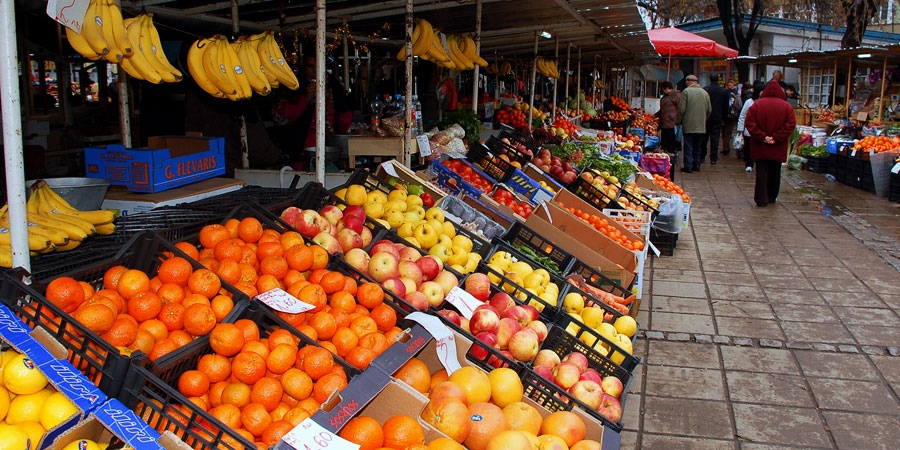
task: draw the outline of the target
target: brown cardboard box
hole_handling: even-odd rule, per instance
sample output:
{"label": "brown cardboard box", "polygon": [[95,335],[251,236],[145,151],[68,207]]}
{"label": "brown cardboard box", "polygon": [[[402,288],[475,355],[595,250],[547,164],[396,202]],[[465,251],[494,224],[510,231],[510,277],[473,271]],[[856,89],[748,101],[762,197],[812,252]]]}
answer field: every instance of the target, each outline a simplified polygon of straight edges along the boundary
{"label": "brown cardboard box", "polygon": [[425,192],[429,193],[434,199],[436,203],[448,194],[428,180],[419,176],[413,171],[396,160],[390,160],[380,164],[375,174],[380,180],[388,180],[391,175],[407,183],[417,184],[422,186]]}
{"label": "brown cardboard box", "polygon": [[[594,207],[579,197],[566,190],[562,190],[556,194],[552,202],[556,204],[563,204],[567,207],[574,207],[582,211],[597,215],[603,215],[602,211],[598,210]],[[617,229],[629,240],[642,240],[642,237],[635,234],[622,225],[610,218],[609,221],[610,225]],[[568,214],[571,215],[568,211],[564,211]]]}

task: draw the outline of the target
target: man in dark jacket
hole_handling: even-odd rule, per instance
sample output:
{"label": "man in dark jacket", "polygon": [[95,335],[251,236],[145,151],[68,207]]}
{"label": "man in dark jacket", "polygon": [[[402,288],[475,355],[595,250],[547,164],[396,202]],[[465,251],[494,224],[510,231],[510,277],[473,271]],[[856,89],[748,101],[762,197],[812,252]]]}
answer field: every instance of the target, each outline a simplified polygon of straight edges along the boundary
{"label": "man in dark jacket", "polygon": [[729,103],[728,104],[729,96],[727,91],[719,85],[715,79],[711,79],[708,85],[704,88],[709,96],[712,109],[707,121],[706,130],[706,134],[701,145],[701,161],[705,161],[708,149],[710,162],[713,166],[717,163],[719,150],[720,140],[722,132],[723,122],[727,115]]}
{"label": "man in dark jacket", "polygon": [[657,114],[659,118],[660,142],[660,149],[668,153],[675,153],[676,139],[675,127],[676,123],[678,106],[680,99],[680,92],[674,88],[671,82],[664,81],[659,84],[663,94],[660,100],[660,108]]}
{"label": "man in dark jacket", "polygon": [[757,165],[754,194],[754,201],[758,207],[764,207],[776,200],[780,190],[781,166],[787,159],[788,141],[796,126],[796,121],[793,109],[787,102],[785,93],[778,82],[774,80],[768,83],[757,101],[749,108],[744,129],[749,133],[751,158]]}

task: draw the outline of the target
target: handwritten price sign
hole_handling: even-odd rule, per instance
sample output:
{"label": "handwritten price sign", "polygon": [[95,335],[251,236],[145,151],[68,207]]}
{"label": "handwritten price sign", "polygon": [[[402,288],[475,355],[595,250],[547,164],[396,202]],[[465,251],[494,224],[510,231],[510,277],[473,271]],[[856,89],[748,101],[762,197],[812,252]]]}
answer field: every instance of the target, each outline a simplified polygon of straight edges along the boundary
{"label": "handwritten price sign", "polygon": [[467,319],[471,319],[475,309],[476,308],[483,303],[461,288],[454,286],[445,297],[445,299],[459,310],[461,315]]}
{"label": "handwritten price sign", "polygon": [[307,418],[284,436],[283,441],[298,450],[359,450],[360,446],[356,444],[343,439],[327,430],[311,419]]}
{"label": "handwritten price sign", "polygon": [[461,367],[456,348],[456,344],[453,332],[436,317],[419,312],[413,312],[407,316],[407,319],[415,321],[424,327],[434,338],[436,342],[436,353],[441,363],[450,375]]}
{"label": "handwritten price sign", "polygon": [[257,295],[256,298],[275,310],[287,313],[295,314],[305,312],[314,308],[314,306],[306,303],[289,294],[280,288],[276,288]]}
{"label": "handwritten price sign", "polygon": [[89,5],[89,0],[49,0],[47,4],[46,13],[50,17],[59,23],[80,33],[85,16],[86,11]]}

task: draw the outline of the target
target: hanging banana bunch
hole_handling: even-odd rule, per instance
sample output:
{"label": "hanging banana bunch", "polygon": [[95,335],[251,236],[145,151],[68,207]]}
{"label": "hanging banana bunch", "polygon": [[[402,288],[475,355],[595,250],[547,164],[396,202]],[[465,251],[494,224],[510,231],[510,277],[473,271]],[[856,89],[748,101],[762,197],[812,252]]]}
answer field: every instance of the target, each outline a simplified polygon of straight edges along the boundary
{"label": "hanging banana bunch", "polygon": [[504,61],[499,63],[495,62],[491,63],[487,66],[485,70],[488,74],[492,75],[496,75],[503,76],[509,74],[512,69],[510,62]]}
{"label": "hanging banana bunch", "polygon": [[558,79],[559,75],[556,62],[552,60],[549,60],[539,56],[535,61],[535,67],[537,72],[546,77],[554,79]]}

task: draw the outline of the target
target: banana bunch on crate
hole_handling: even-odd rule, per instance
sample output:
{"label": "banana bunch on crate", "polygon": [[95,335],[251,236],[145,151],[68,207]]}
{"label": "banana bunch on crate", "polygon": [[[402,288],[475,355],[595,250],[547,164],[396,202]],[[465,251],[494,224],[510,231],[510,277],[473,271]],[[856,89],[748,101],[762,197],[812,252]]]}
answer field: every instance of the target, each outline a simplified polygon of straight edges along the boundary
{"label": "banana bunch on crate", "polygon": [[508,61],[504,61],[499,63],[495,62],[487,66],[486,72],[491,75],[496,75],[503,76],[509,74],[512,70],[512,65]]}
{"label": "banana bunch on crate", "polygon": [[551,60],[538,56],[535,61],[535,65],[537,72],[546,77],[554,79],[559,79],[559,74],[556,61]]}
{"label": "banana bunch on crate", "polygon": [[272,31],[266,31],[259,34],[240,38],[231,44],[223,34],[195,41],[191,46],[187,55],[188,70],[195,81],[204,91],[217,98],[226,98],[233,101],[249,99],[253,93],[265,96],[277,87],[282,85],[292,90],[299,89],[299,82],[292,69],[286,61]]}
{"label": "banana bunch on crate", "polygon": [[[431,24],[425,19],[416,19],[416,24],[413,31],[412,40],[412,54],[425,60],[429,60],[442,67],[461,71],[474,69],[475,65],[487,67],[488,63],[477,54],[475,42],[471,37],[460,35],[446,35],[433,28]],[[403,61],[406,57],[406,51],[405,47],[398,52],[397,59]]]}
{"label": "banana bunch on crate", "polygon": [[[118,211],[105,209],[86,211],[77,210],[50,188],[46,182],[38,181],[31,188],[31,194],[26,204],[29,249],[33,255],[70,250],[76,248],[89,236],[95,234],[108,235],[115,231],[114,219],[118,216]],[[0,267],[12,267],[11,237],[9,227],[8,205],[4,205],[0,210]]]}
{"label": "banana bunch on crate", "polygon": [[118,64],[129,76],[156,84],[163,82],[177,82],[182,80],[182,73],[170,63],[164,53],[160,39],[150,14],[142,14],[134,18],[124,19],[120,10],[113,0],[91,0],[82,23],[81,33],[76,32],[65,26],[67,38],[70,44],[79,54],[91,60],[103,59]]}

